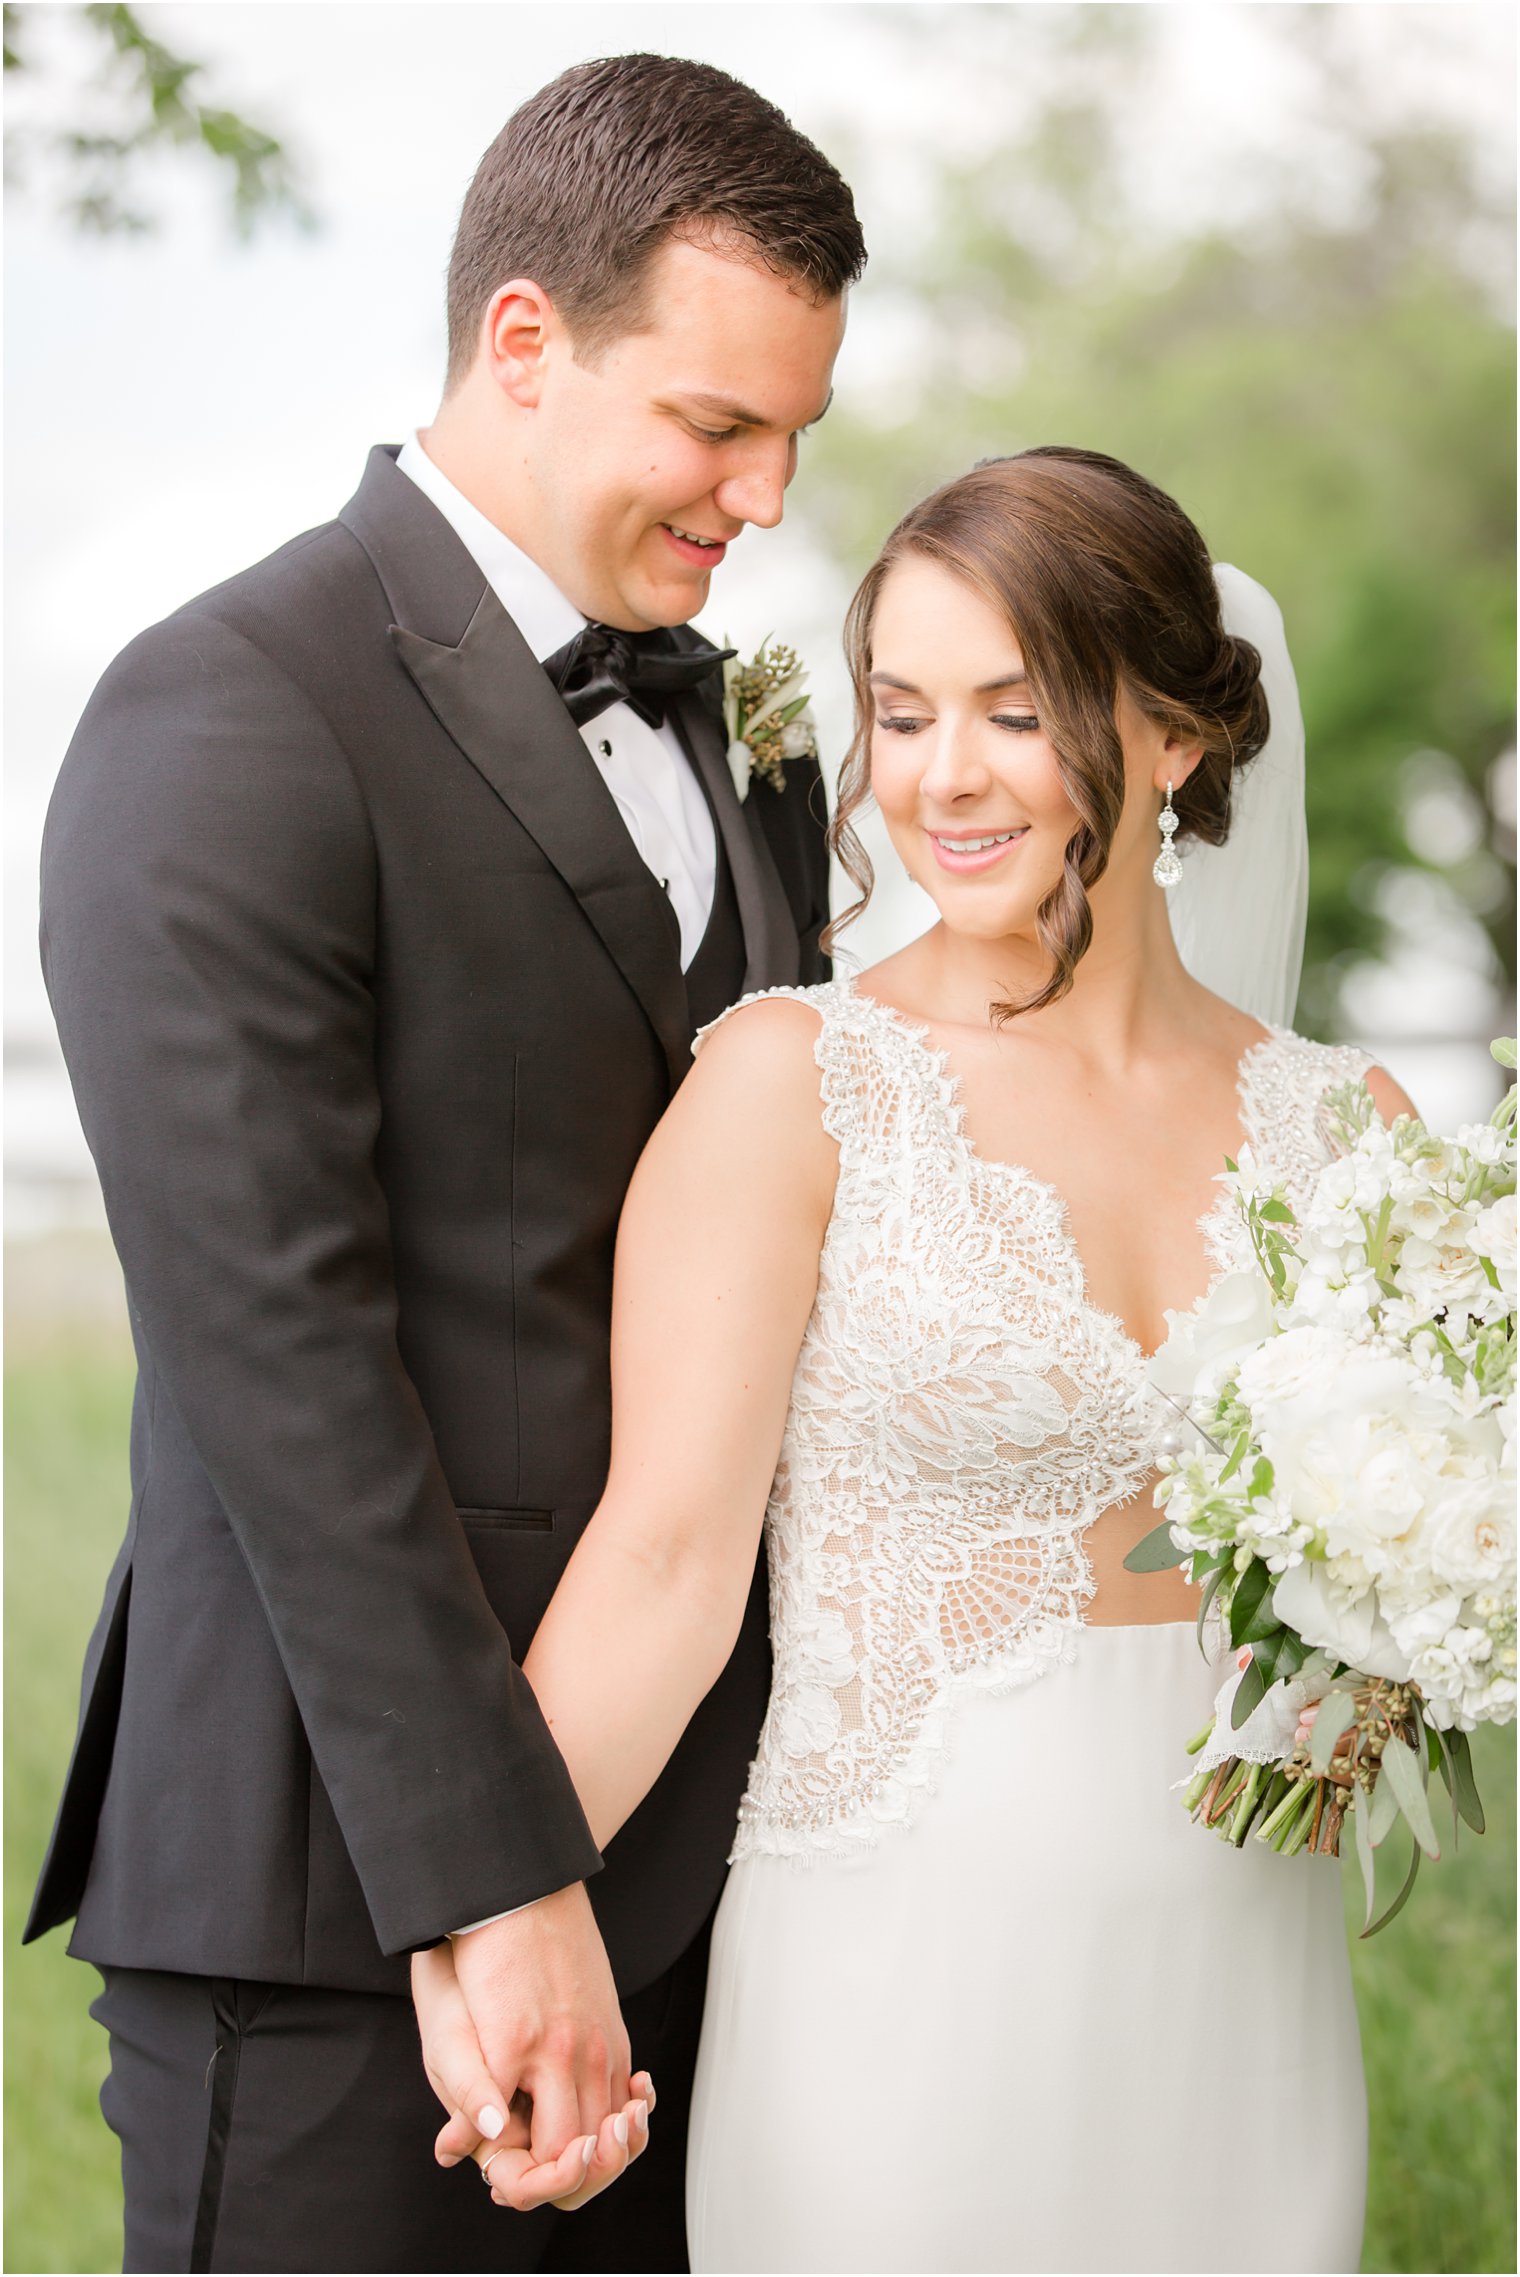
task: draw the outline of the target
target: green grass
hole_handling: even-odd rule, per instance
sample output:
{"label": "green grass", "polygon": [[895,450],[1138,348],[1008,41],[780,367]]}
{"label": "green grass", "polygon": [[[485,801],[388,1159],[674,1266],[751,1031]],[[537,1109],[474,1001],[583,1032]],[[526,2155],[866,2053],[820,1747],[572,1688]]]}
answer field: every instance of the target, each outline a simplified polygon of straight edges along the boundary
{"label": "green grass", "polygon": [[[97,2272],[120,2267],[118,2156],[94,2101],[104,2069],[104,2039],[85,2012],[98,1982],[93,1971],[66,1958],[62,1931],[20,1954],[16,1945],[73,1732],[80,1658],[124,1520],[130,1364],[116,1349],[75,1343],[23,1354],[7,1371],[7,1547],[5,1799],[7,2270]],[[1373,2118],[1365,2271],[1502,2272],[1514,2270],[1514,1732],[1479,1734],[1475,1750],[1490,1832],[1424,1872],[1408,1912],[1368,1945],[1352,1945]],[[1247,2135],[1258,2115],[1276,2187],[1291,2188],[1295,2165],[1315,2152],[1292,2141],[1292,2112],[1251,2113],[1246,2073],[1238,2118]],[[1250,2032],[1241,2022],[1242,2066],[1249,2066]],[[1351,1866],[1347,1919],[1360,1892]]]}
{"label": "green grass", "polygon": [[21,1952],[18,1943],[73,1738],[81,1658],[127,1513],[126,1432],[132,1382],[131,1358],[117,1347],[54,1345],[15,1362],[6,1370],[5,1831],[5,2269],[12,2271],[107,2271],[121,2268],[119,2157],[95,2102],[106,2065],[105,2037],[86,2012],[100,1984],[95,1970],[67,1958],[63,1929]]}

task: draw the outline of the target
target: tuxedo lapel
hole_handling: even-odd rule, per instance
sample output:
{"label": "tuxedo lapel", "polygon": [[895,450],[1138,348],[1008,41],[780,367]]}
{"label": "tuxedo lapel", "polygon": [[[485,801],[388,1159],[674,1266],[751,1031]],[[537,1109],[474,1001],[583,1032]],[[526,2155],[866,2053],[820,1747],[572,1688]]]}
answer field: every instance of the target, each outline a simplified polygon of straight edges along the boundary
{"label": "tuxedo lapel", "polygon": [[653,1025],[666,1054],[673,1083],[690,1067],[689,1027],[677,928],[666,897],[633,845],[615,802],[563,703],[511,619],[459,540],[385,449],[373,452],[362,488],[342,517],[372,556],[396,617],[389,634],[397,654],[442,726],[516,817],[575,896]]}
{"label": "tuxedo lapel", "polygon": [[704,688],[676,701],[669,714],[685,750],[707,786],[732,872],[745,944],[744,993],[796,983],[799,970],[797,930],[775,861],[752,809],[757,790],[741,805],[729,767],[720,700]]}

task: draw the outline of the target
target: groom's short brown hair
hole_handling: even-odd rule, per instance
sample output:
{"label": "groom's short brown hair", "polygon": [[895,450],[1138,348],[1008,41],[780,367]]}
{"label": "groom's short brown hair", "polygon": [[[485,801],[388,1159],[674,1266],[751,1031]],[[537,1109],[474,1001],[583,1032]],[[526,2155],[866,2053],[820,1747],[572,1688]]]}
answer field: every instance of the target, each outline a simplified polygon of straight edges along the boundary
{"label": "groom's short brown hair", "polygon": [[531,277],[552,298],[582,355],[592,355],[640,323],[648,264],[661,245],[674,236],[721,244],[725,239],[826,301],[860,276],[867,255],[849,188],[829,161],[767,100],[720,69],[685,59],[635,53],[581,64],[562,74],[518,108],[483,157],[464,200],[448,273],[449,386],[455,385],[474,362],[482,317],[494,291],[513,276]]}

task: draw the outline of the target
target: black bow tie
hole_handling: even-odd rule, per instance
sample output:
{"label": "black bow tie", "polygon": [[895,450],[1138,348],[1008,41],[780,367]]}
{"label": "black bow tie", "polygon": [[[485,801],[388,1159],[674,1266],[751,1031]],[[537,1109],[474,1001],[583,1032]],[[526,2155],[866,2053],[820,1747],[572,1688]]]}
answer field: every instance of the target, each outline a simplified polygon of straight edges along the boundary
{"label": "black bow tie", "polygon": [[542,662],[542,666],[563,699],[578,728],[615,703],[625,702],[653,728],[663,725],[668,697],[696,686],[737,651],[716,648],[704,642],[698,649],[677,650],[664,629],[634,635],[599,623],[589,623],[574,638]]}

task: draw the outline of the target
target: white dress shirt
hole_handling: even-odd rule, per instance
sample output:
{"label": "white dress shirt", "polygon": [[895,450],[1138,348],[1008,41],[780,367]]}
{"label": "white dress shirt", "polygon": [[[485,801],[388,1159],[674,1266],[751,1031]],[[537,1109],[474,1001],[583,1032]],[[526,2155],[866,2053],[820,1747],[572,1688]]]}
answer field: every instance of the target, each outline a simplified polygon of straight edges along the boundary
{"label": "white dress shirt", "polygon": [[[671,723],[654,730],[626,704],[616,703],[579,729],[641,857],[667,892],[679,924],[682,970],[691,965],[710,919],[716,880],[715,832],[710,809]],[[429,458],[416,434],[404,443],[397,463],[452,525],[540,663],[582,630],[587,619],[555,586],[545,571],[479,511]]]}
{"label": "white dress shirt", "polygon": [[[654,730],[625,704],[617,702],[579,730],[608,787],[640,856],[668,893],[679,923],[682,970],[689,967],[705,934],[716,886],[716,846],[712,815],[671,724]],[[540,663],[581,631],[587,620],[531,558],[481,513],[435,465],[414,433],[402,446],[397,463],[446,518],[470,553]],[[508,1917],[502,1913],[461,1927],[454,1936]]]}

